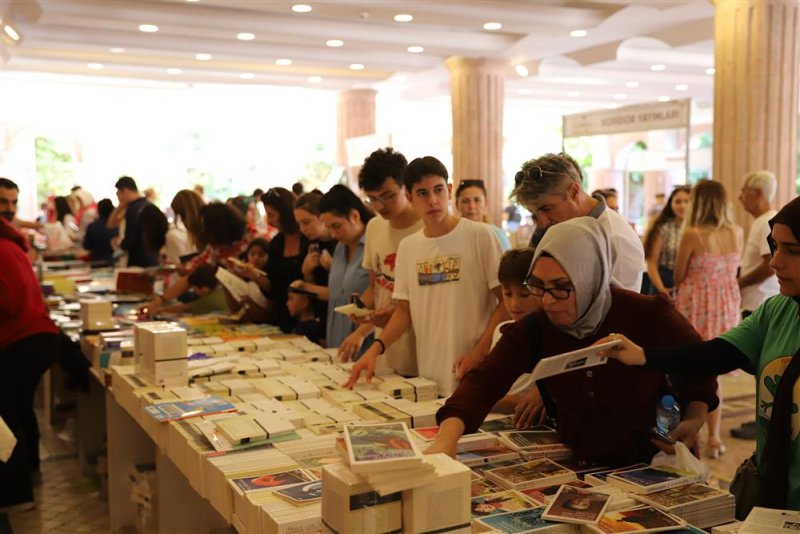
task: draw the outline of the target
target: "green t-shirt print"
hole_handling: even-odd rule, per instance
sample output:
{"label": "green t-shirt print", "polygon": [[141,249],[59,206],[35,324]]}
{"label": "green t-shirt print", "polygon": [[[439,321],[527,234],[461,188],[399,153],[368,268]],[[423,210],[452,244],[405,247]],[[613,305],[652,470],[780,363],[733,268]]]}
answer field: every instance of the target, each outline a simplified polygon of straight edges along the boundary
{"label": "green t-shirt print", "polygon": [[[800,315],[797,302],[780,294],[769,299],[739,325],[720,336],[735,346],[747,356],[756,372],[756,429],[758,458],[760,463],[767,437],[775,394],[782,375],[795,353],[800,349]],[[800,509],[800,440],[797,439],[800,432],[800,379],[794,386],[791,429],[794,450],[790,470],[790,485],[789,504],[792,509]]]}

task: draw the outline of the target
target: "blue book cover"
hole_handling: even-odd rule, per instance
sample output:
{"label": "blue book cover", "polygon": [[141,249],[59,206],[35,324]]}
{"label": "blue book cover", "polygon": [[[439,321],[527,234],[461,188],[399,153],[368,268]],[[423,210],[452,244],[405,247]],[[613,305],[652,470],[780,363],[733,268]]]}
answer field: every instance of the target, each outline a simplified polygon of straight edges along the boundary
{"label": "blue book cover", "polygon": [[491,528],[496,529],[509,534],[520,533],[542,528],[551,527],[558,524],[552,522],[546,521],[541,518],[544,508],[543,507],[529,509],[495,515],[481,518],[479,522]]}
{"label": "blue book cover", "polygon": [[166,422],[188,418],[236,410],[234,405],[218,397],[207,397],[189,401],[169,402],[159,403],[144,407],[146,413],[160,422]]}

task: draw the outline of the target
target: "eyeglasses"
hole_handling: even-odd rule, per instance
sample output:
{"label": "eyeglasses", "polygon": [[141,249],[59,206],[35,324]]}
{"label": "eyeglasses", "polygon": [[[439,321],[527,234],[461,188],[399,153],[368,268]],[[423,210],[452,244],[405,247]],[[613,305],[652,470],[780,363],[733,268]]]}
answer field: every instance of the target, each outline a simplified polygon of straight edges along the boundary
{"label": "eyeglasses", "polygon": [[533,281],[530,276],[525,281],[524,285],[528,288],[532,295],[536,297],[543,297],[545,293],[550,294],[555,300],[565,300],[569,298],[571,292],[574,291],[574,287],[570,286],[563,286],[565,287],[557,286],[547,288]]}
{"label": "eyeglasses", "polygon": [[379,203],[385,206],[393,202],[396,198],[399,192],[399,188],[398,190],[385,192],[380,195],[376,197],[371,195],[367,195],[366,200],[367,204],[373,205]]}
{"label": "eyeglasses", "polygon": [[544,170],[540,167],[536,166],[532,166],[527,169],[519,170],[515,175],[514,181],[517,188],[524,180],[532,181],[536,181],[541,179],[543,174],[556,175],[560,173]]}

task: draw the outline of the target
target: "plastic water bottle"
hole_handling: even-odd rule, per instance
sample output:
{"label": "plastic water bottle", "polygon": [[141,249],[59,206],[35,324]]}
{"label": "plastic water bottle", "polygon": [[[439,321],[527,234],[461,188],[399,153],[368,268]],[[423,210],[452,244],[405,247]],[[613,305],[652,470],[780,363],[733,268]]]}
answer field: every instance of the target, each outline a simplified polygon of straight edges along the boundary
{"label": "plastic water bottle", "polygon": [[680,409],[675,399],[672,395],[663,395],[656,410],[656,427],[658,431],[666,435],[677,427],[680,422]]}

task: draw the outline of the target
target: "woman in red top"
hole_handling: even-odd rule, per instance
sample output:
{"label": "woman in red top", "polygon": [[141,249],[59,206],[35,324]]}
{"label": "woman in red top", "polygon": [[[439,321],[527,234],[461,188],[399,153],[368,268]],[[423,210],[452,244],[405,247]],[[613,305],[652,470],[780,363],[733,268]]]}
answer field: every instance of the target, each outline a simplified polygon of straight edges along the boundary
{"label": "woman in red top", "polygon": [[41,376],[55,360],[59,346],[58,329],[51,320],[27,253],[28,247],[26,240],[5,218],[0,218],[0,316],[0,415],[17,439],[17,444],[7,463],[0,462],[0,512],[15,509],[29,509],[34,506],[32,477],[38,450],[38,429],[33,407],[34,394]]}
{"label": "woman in red top", "polygon": [[[581,217],[563,222],[550,228],[538,246],[526,284],[533,294],[541,297],[542,309],[508,326],[496,346],[480,364],[465,375],[457,389],[437,415],[441,427],[437,438],[428,452],[455,453],[456,442],[462,434],[475,432],[491,409],[522,373],[531,371],[540,359],[585,347],[611,332],[621,332],[655,346],[668,346],[699,341],[699,335],[683,316],[663,297],[646,296],[611,286],[611,245],[603,227],[593,218]],[[670,435],[691,447],[708,411],[717,407],[716,380],[712,377],[684,376],[675,388],[664,373],[628,367],[613,360],[604,365],[557,375],[538,382],[555,402],[555,417],[560,440],[573,449],[579,461],[615,467],[650,461],[657,449],[647,432],[654,425],[656,407],[662,395],[670,393],[678,398],[685,418]],[[516,408],[515,419],[520,426],[530,420],[529,405],[523,400]]]}

